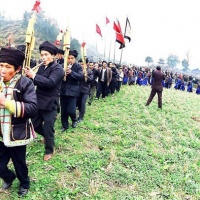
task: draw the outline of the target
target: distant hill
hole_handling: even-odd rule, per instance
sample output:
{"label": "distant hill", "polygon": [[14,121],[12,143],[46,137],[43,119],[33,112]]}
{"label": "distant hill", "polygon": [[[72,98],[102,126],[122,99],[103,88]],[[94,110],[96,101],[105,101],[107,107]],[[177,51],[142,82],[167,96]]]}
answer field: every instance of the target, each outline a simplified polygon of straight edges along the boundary
{"label": "distant hill", "polygon": [[[22,44],[25,44],[26,37],[27,23],[24,24],[23,20],[0,20],[0,47],[8,46],[12,45],[11,46],[15,47]],[[34,32],[35,40],[35,44],[34,49],[32,53],[32,57],[36,57],[35,58],[39,57],[38,50],[39,44],[40,44],[48,37],[45,34],[44,37],[42,32],[38,30],[38,26],[36,25],[35,24]],[[56,33],[55,34],[51,36],[50,33],[48,36],[50,36],[52,37],[47,39],[50,41],[54,42],[56,37],[59,30],[59,29],[54,28],[54,29],[56,29],[51,31]],[[53,27],[51,27],[52,29],[53,29]]]}
{"label": "distant hill", "polygon": [[[24,16],[27,16],[22,20],[7,20],[0,18],[0,47],[11,46],[15,47],[22,44],[25,44],[27,27],[28,25],[28,19],[30,19],[30,13],[25,13]],[[32,52],[32,58],[34,58],[38,59],[39,57],[39,53],[38,49],[40,44],[44,41],[47,40],[51,42],[55,41],[60,31],[56,22],[51,19],[47,19],[43,14],[37,16],[36,22],[34,26],[34,30],[35,42],[34,49]],[[87,44],[87,55],[89,59],[89,60],[93,60],[93,56],[95,59],[95,55],[99,55],[99,59],[103,57],[103,55],[98,53],[96,50],[96,48],[92,46]],[[79,53],[78,60],[81,56],[81,54],[80,50],[81,44],[75,38],[71,38],[71,49],[76,49]]]}
{"label": "distant hill", "polygon": [[0,45],[3,46],[8,45],[9,42],[11,42],[11,44],[16,45],[14,44],[19,44],[24,43],[25,39],[26,30],[24,29],[22,29],[21,24],[22,22],[18,20],[18,21],[9,20],[3,21],[1,19],[0,24],[0,33],[1,31],[0,38]]}

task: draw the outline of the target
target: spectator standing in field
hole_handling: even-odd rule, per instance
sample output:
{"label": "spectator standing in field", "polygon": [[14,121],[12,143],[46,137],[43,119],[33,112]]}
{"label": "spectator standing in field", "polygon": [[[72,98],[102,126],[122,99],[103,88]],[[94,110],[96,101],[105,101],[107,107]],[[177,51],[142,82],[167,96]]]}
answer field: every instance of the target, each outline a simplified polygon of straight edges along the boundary
{"label": "spectator standing in field", "polygon": [[162,97],[163,85],[162,81],[165,80],[165,76],[161,71],[161,67],[159,66],[157,66],[156,69],[157,70],[152,73],[152,80],[153,78],[152,87],[151,85],[152,89],[150,95],[147,101],[146,106],[149,106],[151,102],[156,94],[157,92],[158,98],[158,108],[161,108],[162,110]]}

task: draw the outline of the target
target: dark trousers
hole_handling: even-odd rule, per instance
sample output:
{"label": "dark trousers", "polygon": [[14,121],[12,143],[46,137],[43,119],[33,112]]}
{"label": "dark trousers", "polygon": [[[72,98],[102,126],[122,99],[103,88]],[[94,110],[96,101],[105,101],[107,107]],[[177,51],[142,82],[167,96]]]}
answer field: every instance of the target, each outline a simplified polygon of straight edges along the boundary
{"label": "dark trousers", "polygon": [[102,93],[102,98],[104,98],[108,95],[107,86],[107,82],[103,82],[101,81],[99,82],[98,83],[97,94],[97,98],[99,98]]}
{"label": "dark trousers", "polygon": [[54,132],[55,134],[54,125],[56,120],[57,110],[48,111],[40,110],[39,109],[38,113],[32,120],[33,125],[36,132],[41,135],[45,138],[45,154],[52,154],[54,150]]}
{"label": "dark trousers", "polygon": [[[0,142],[0,176],[4,181],[8,183],[13,181],[13,179],[17,176],[18,180],[19,178],[20,186],[22,186],[24,188],[29,189],[30,185],[30,181],[28,175],[28,169],[26,163],[26,145],[22,146],[10,147],[6,147],[3,142]],[[15,175],[13,171],[9,170],[7,166],[10,160],[11,158],[15,169],[16,175]]]}
{"label": "dark trousers", "polygon": [[119,93],[122,83],[122,81],[117,81],[116,84],[116,91],[118,91]]}
{"label": "dark trousers", "polygon": [[61,112],[61,119],[62,127],[65,129],[67,129],[69,126],[68,118],[70,117],[72,121],[72,122],[76,122],[77,121],[76,116],[76,105],[77,97],[65,96],[60,96]]}
{"label": "dark trousers", "polygon": [[79,119],[83,119],[86,109],[86,102],[88,98],[89,95],[88,94],[80,93],[79,97],[77,99],[77,105],[79,112]]}
{"label": "dark trousers", "polygon": [[89,99],[88,103],[90,103],[91,104],[96,93],[96,90],[97,86],[95,85],[93,86],[92,86],[90,90]]}
{"label": "dark trousers", "polygon": [[162,108],[162,91],[151,90],[151,92],[146,104],[147,107],[151,102],[156,94],[157,92],[158,98],[158,108]]}
{"label": "dark trousers", "polygon": [[113,94],[114,94],[116,87],[116,81],[111,81],[109,86],[110,90],[110,93]]}

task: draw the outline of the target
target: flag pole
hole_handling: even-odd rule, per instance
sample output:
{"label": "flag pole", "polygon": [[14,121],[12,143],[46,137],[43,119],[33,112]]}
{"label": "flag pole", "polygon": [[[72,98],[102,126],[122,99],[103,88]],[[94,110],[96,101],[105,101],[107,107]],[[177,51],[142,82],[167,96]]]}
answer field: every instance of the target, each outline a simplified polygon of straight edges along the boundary
{"label": "flag pole", "polygon": [[113,61],[115,64],[115,53],[116,41],[114,44],[114,56]]}
{"label": "flag pole", "polygon": [[120,63],[119,64],[121,65],[122,56],[123,52],[123,47],[121,50]]}
{"label": "flag pole", "polygon": [[[96,24],[96,32],[102,37],[101,31],[99,26]],[[98,54],[97,43],[97,36],[96,38],[96,46],[97,52]],[[99,54],[97,58],[99,59]],[[99,60],[98,59],[98,61],[99,61]]]}
{"label": "flag pole", "polygon": [[106,43],[106,39],[104,42],[104,61],[105,59],[105,55]]}
{"label": "flag pole", "polygon": [[[109,34],[109,30],[108,27],[109,29],[108,25],[110,22],[108,18],[107,17],[106,15],[106,29],[107,35],[106,33],[107,36],[111,34]],[[108,58],[110,62],[110,56],[111,46],[111,42],[110,40],[110,45],[109,54],[109,58]],[[107,42],[108,41],[107,38],[109,37],[106,37]],[[105,40],[105,42],[106,42],[106,41]]]}
{"label": "flag pole", "polygon": [[111,48],[111,42],[110,40],[110,44],[109,53],[109,62],[110,60]]}
{"label": "flag pole", "polygon": [[96,46],[97,58],[97,62],[99,62],[99,58],[97,45],[97,34],[96,36]]}
{"label": "flag pole", "polygon": [[[123,47],[121,50],[120,63],[119,63],[121,66],[122,57],[123,51]],[[125,36],[127,24],[125,24],[124,35]]]}

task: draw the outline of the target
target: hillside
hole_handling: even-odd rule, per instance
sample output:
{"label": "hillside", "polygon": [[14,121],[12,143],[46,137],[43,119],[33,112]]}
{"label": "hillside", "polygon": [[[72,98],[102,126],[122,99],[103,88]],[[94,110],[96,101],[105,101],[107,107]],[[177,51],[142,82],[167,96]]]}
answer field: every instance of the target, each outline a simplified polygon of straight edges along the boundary
{"label": "hillside", "polygon": [[[26,27],[25,29],[22,25],[22,21],[20,20],[14,21],[16,20],[8,20],[4,21],[0,21],[1,26],[0,27],[0,46],[7,46],[5,45],[11,44],[11,46],[16,46],[18,45],[25,44],[26,34]],[[43,41],[41,41],[38,33],[36,29],[34,35],[36,39],[35,43],[35,47],[32,55],[37,58],[39,56],[38,52],[38,48],[39,44]]]}
{"label": "hillside", "polygon": [[[15,46],[23,44],[25,44],[26,37],[27,23],[29,22],[25,22],[21,20],[15,21],[17,20],[0,20],[0,47],[7,46],[5,45],[11,44],[11,46]],[[55,21],[53,23],[51,19],[47,19],[42,15],[41,17],[40,14],[36,20],[36,22],[34,28],[35,44],[34,49],[32,53],[32,58],[39,58],[38,49],[39,45],[44,41],[47,40],[51,42],[55,41],[59,33],[59,29]],[[102,53],[98,53],[94,45],[87,44],[87,54],[88,58],[92,59],[96,59],[95,55],[99,54],[99,57],[103,57]],[[70,44],[72,49],[76,49],[79,53],[78,60],[81,56],[81,46],[80,42],[76,39],[75,38],[71,38],[71,44]]]}
{"label": "hillside", "polygon": [[[22,198],[28,200],[32,199],[41,200],[70,200],[74,199],[79,200],[154,200],[158,199],[195,200],[200,200],[200,106],[199,95],[171,89],[164,89],[163,96],[163,110],[157,109],[157,96],[149,107],[144,106],[150,93],[150,87],[146,86],[123,86],[120,92],[108,97],[106,101],[98,100],[94,101],[92,105],[87,107],[86,115],[84,121],[75,129],[70,127],[68,131],[64,133],[60,132],[61,125],[59,113],[56,123],[56,145],[54,157],[48,162],[43,161],[44,148],[39,135],[33,144],[28,145],[27,160],[29,168],[31,183],[31,187],[27,197]],[[1,191],[0,196],[3,200],[18,199],[16,195],[19,182],[16,180],[8,193]]]}

